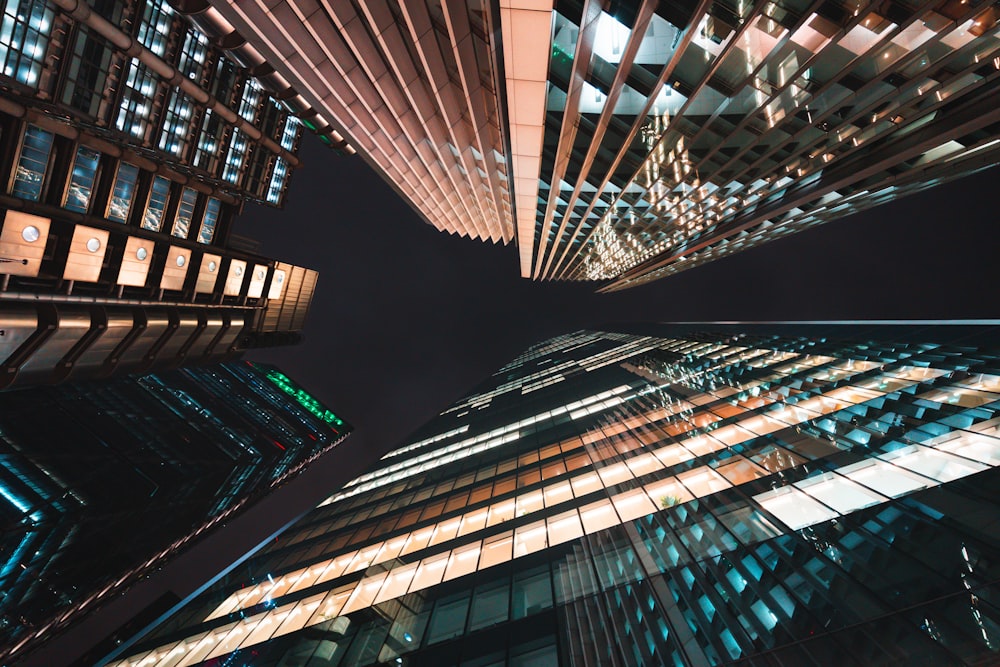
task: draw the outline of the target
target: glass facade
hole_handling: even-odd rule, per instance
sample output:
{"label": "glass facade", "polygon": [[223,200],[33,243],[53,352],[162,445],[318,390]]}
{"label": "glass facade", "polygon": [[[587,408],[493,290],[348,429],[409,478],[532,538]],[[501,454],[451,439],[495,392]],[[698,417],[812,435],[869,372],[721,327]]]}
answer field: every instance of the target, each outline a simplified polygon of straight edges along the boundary
{"label": "glass facade", "polygon": [[[94,383],[78,383],[6,394],[0,405],[0,511],[5,527],[0,545],[0,656],[6,665],[11,656],[29,649],[40,633],[46,642],[83,608],[89,610],[147,576],[197,536],[287,480],[301,464],[338,443],[351,429],[337,416],[325,419],[285,387],[307,394],[275,368],[239,362]],[[276,374],[285,379],[281,387],[270,378]]]}
{"label": "glass facade", "polygon": [[1000,366],[995,327],[778,326],[660,325],[611,331],[583,331],[538,343],[310,513],[249,562],[237,568],[115,665],[424,665],[986,665],[1000,658],[1000,610],[996,604],[1000,463]]}

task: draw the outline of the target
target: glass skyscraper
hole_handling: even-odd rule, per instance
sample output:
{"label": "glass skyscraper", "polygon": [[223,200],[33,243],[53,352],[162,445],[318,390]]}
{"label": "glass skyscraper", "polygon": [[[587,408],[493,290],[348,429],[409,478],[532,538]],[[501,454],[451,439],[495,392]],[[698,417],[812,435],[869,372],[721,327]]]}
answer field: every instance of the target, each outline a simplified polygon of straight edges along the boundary
{"label": "glass skyscraper", "polygon": [[[73,624],[152,577],[192,545],[295,477],[305,466],[340,443],[351,427],[273,366],[238,362],[148,375],[7,392],[0,401],[0,516],[4,520],[0,547],[0,662],[16,664],[25,653],[52,642]],[[180,601],[168,593],[147,609],[133,609],[148,622]],[[206,582],[214,573],[192,570],[188,577]]]}
{"label": "glass skyscraper", "polygon": [[1000,495],[1000,356],[997,324],[897,326],[858,323],[851,325],[653,325],[571,333],[534,345],[381,459],[378,465],[342,488],[281,536],[112,664],[131,667],[421,665],[470,667],[568,665],[988,665],[1000,661]]}

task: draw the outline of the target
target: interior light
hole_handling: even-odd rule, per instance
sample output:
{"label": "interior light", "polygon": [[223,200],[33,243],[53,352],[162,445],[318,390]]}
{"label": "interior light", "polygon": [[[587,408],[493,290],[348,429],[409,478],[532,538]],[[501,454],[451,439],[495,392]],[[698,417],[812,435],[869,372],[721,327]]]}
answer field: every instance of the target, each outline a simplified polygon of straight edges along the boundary
{"label": "interior light", "polygon": [[21,234],[23,240],[29,243],[33,243],[40,238],[40,230],[36,226],[28,225],[23,228]]}
{"label": "interior light", "polygon": [[146,259],[148,255],[148,252],[146,248],[141,247],[136,250],[136,256],[138,260],[142,261]]}
{"label": "interior light", "polygon": [[178,267],[182,267],[184,266],[186,261],[186,257],[183,255],[178,255],[176,259],[176,263]]}
{"label": "interior light", "polygon": [[91,237],[86,243],[86,249],[92,253],[97,252],[101,247],[101,243],[99,239],[95,237]]}

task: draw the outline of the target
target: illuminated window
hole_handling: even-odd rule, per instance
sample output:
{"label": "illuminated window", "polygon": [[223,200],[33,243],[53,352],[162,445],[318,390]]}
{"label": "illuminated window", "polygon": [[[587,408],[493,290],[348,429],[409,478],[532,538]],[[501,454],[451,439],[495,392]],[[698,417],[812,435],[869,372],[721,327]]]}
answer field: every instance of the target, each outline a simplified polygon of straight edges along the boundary
{"label": "illuminated window", "polygon": [[123,223],[127,222],[133,199],[139,171],[138,167],[128,163],[123,162],[119,165],[107,214],[107,219]]}
{"label": "illuminated window", "polygon": [[188,96],[175,89],[171,94],[169,103],[164,111],[162,129],[158,145],[159,149],[180,157],[186,153],[191,130],[191,121],[194,110],[194,103]]}
{"label": "illuminated window", "polygon": [[262,88],[258,82],[254,79],[248,79],[244,86],[238,111],[239,115],[250,123],[254,123],[256,119],[262,95]]}
{"label": "illuminated window", "polygon": [[158,56],[162,57],[165,53],[172,22],[173,9],[163,0],[148,0],[145,4],[142,19],[136,36],[138,41]]}
{"label": "illuminated window", "polygon": [[20,155],[17,166],[12,194],[22,199],[36,201],[40,198],[53,142],[54,135],[30,124],[26,129]]}
{"label": "illuminated window", "polygon": [[286,184],[288,173],[288,164],[283,158],[277,157],[275,163],[265,199],[270,203],[277,204],[280,200]]}
{"label": "illuminated window", "polygon": [[249,143],[245,134],[237,128],[232,132],[223,170],[223,179],[232,183],[237,183],[242,173],[245,161],[249,148]]}
{"label": "illuminated window", "polygon": [[220,117],[210,109],[206,109],[202,120],[195,154],[193,162],[195,166],[206,170],[212,173],[216,171],[218,165],[222,134],[225,128],[225,124]]}
{"label": "illuminated window", "polygon": [[160,176],[155,176],[152,181],[147,207],[143,219],[142,228],[152,231],[158,231],[162,228],[163,216],[169,195],[171,182],[167,178]]}
{"label": "illuminated window", "polygon": [[157,85],[157,78],[141,63],[136,58],[130,60],[120,103],[115,123],[117,129],[137,138],[141,138],[145,133],[152,111],[152,101]]}
{"label": "illuminated window", "polygon": [[208,41],[206,37],[196,30],[190,28],[185,37],[178,64],[178,70],[190,79],[197,81],[201,79],[202,74],[208,53]]}
{"label": "illuminated window", "polygon": [[95,181],[101,153],[84,147],[79,147],[76,156],[71,173],[64,205],[66,209],[86,214]]}
{"label": "illuminated window", "polygon": [[4,75],[12,78],[20,83],[32,86],[36,85],[49,40],[53,16],[53,10],[45,0],[5,0],[0,18],[0,65]]}

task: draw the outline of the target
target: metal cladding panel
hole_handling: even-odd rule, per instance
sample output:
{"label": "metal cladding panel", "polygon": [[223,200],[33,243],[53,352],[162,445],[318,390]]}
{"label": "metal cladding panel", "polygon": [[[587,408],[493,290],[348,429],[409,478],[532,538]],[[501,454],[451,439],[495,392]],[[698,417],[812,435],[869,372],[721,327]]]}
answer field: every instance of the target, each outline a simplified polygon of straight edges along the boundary
{"label": "metal cladding panel", "polygon": [[247,264],[244,260],[233,260],[231,261],[224,288],[224,294],[228,296],[239,296],[246,276]]}
{"label": "metal cladding panel", "polygon": [[177,318],[176,329],[173,334],[155,354],[154,362],[157,367],[172,366],[181,362],[184,357],[182,350],[193,338],[201,333],[199,318],[194,313],[181,313]]}
{"label": "metal cladding panel", "polygon": [[214,313],[202,314],[204,327],[200,334],[194,341],[185,356],[186,359],[195,361],[200,358],[204,358],[213,346],[213,343],[226,326],[225,320],[221,314]]}
{"label": "metal cladding panel", "polygon": [[0,274],[15,275],[34,277],[38,274],[48,238],[51,220],[17,211],[7,211],[0,230],[0,258],[12,260],[0,263]]}
{"label": "metal cladding panel", "polygon": [[0,309],[0,350],[0,366],[6,365],[14,354],[39,330],[39,317],[35,308],[31,306],[4,304]]}
{"label": "metal cladding panel", "polygon": [[43,382],[55,375],[56,371],[63,371],[65,367],[61,360],[86,336],[91,329],[92,322],[91,313],[84,309],[71,309],[67,308],[58,310],[58,327],[27,359],[20,367],[17,374],[17,382]]}
{"label": "metal cladding panel", "polygon": [[110,363],[112,354],[130,333],[135,330],[136,323],[133,313],[129,311],[119,311],[107,314],[107,326],[103,332],[73,363],[73,367],[70,377],[79,376],[86,372]]}
{"label": "metal cladding panel", "polygon": [[110,234],[106,231],[77,224],[72,237],[69,252],[63,272],[63,278],[67,280],[75,280],[85,282],[97,282],[99,278],[106,253]]}
{"label": "metal cladding panel", "polygon": [[211,293],[214,291],[219,278],[222,259],[220,255],[205,253],[202,258],[195,287],[195,293]]}
{"label": "metal cladding panel", "polygon": [[239,337],[248,326],[248,317],[242,313],[237,313],[232,316],[229,328],[224,331],[215,344],[211,348],[210,353],[214,356],[224,355],[230,353]]}
{"label": "metal cladding panel", "polygon": [[316,284],[318,280],[318,272],[311,270],[305,270],[302,289],[299,294],[290,329],[294,331],[301,331],[304,327],[305,322],[311,303],[314,293]]}
{"label": "metal cladding panel", "polygon": [[177,290],[182,290],[188,271],[189,266],[191,262],[191,251],[182,247],[174,246],[169,249],[160,284],[160,289]]}
{"label": "metal cladding panel", "polygon": [[128,237],[118,276],[116,281],[118,285],[140,287],[145,286],[153,256],[155,245],[153,241],[136,237]]}
{"label": "metal cladding panel", "polygon": [[253,267],[250,279],[247,297],[254,298],[259,298],[263,295],[263,291],[267,276],[268,270],[268,266],[261,264],[256,264]]}
{"label": "metal cladding panel", "polygon": [[173,332],[168,314],[163,311],[145,311],[146,327],[128,346],[119,356],[118,366],[120,369],[137,370],[144,366],[147,360],[146,358],[158,341],[166,336],[170,336]]}

